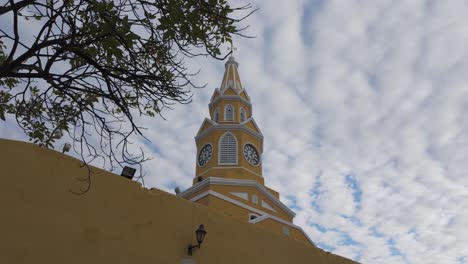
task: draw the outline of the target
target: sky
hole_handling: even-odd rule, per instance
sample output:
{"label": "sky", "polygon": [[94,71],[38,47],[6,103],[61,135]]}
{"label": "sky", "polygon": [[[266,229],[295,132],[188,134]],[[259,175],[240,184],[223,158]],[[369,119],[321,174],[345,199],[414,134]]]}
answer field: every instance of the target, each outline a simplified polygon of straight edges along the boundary
{"label": "sky", "polygon": [[[282,201],[297,213],[294,223],[302,227],[319,248],[364,263],[430,263],[459,264],[468,262],[468,116],[468,9],[468,2],[460,0],[328,0],[292,1],[271,0],[267,1],[248,1],[260,9],[244,22],[250,26],[246,32],[255,39],[235,38],[236,53],[241,81],[251,98],[253,106],[253,116],[264,135],[263,172],[266,185],[280,192]],[[188,188],[194,176],[196,152],[194,137],[204,118],[208,116],[208,104],[213,90],[221,84],[224,62],[206,58],[185,61],[191,70],[201,70],[194,80],[197,84],[207,84],[206,88],[193,90],[192,104],[175,106],[163,113],[166,120],[160,118],[139,120],[147,127],[145,134],[151,142],[134,138],[135,146],[141,146],[153,158],[143,166],[146,186],[173,192],[174,187]],[[11,120],[0,125],[0,137],[23,140],[28,140]],[[243,2],[231,1],[235,5]]]}

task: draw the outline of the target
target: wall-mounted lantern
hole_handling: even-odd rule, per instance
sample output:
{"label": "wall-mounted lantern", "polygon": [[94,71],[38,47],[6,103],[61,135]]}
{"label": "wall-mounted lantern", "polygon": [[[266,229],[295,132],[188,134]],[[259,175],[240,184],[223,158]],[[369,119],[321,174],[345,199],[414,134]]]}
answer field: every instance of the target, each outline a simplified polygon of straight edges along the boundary
{"label": "wall-mounted lantern", "polygon": [[188,246],[188,255],[192,256],[193,252],[195,249],[196,248],[200,248],[201,245],[205,237],[207,232],[206,232],[203,224],[201,224],[197,230],[195,232],[198,244],[192,246],[190,243]]}

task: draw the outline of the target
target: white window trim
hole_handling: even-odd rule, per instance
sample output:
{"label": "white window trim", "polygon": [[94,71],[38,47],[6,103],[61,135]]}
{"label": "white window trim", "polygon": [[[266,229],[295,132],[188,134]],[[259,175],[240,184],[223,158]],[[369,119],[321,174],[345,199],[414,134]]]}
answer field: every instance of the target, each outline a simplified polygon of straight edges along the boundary
{"label": "white window trim", "polygon": [[[232,106],[234,105],[228,104],[227,103],[224,107],[224,121],[234,121],[235,113],[235,108]],[[230,106],[232,110],[232,119],[230,120],[227,119],[227,111],[226,111],[228,106]]]}
{"label": "white window trim", "polygon": [[[242,107],[240,107],[239,114],[239,120],[241,123],[247,120],[247,114],[244,108]],[[242,120],[242,113],[244,113],[244,120]]]}
{"label": "white window trim", "polygon": [[[217,123],[219,123],[219,108],[216,108],[213,115],[213,121]],[[216,114],[218,118],[217,119],[216,121]]]}
{"label": "white window trim", "polygon": [[262,198],[261,203],[261,205],[262,207],[272,211],[277,212],[273,207],[264,200]]}
{"label": "white window trim", "polygon": [[[237,165],[238,163],[238,142],[236,137],[233,133],[229,132],[225,132],[219,139],[218,142],[218,164],[223,165]],[[233,137],[235,141],[235,156],[236,160],[235,163],[222,163],[221,160],[221,142],[223,138],[226,134],[231,134]]]}

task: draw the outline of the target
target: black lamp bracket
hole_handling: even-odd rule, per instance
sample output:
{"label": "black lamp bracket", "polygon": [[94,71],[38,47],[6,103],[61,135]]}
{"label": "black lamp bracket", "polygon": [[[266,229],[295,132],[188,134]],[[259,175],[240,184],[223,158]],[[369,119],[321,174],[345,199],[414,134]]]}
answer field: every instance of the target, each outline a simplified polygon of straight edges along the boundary
{"label": "black lamp bracket", "polygon": [[192,247],[192,244],[189,244],[188,247],[188,255],[191,256],[192,256],[193,252],[195,249],[196,248],[200,248],[200,244],[194,245]]}

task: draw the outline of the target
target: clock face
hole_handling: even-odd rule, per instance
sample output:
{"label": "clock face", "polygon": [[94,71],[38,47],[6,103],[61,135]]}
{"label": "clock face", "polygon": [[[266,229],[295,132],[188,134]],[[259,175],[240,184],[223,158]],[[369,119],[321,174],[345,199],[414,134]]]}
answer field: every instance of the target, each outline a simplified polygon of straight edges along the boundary
{"label": "clock face", "polygon": [[258,165],[260,161],[260,157],[257,151],[253,145],[251,144],[246,144],[243,150],[245,159],[251,164],[254,165]]}
{"label": "clock face", "polygon": [[198,162],[199,166],[203,166],[207,164],[208,162],[212,157],[213,149],[211,144],[205,144],[199,153],[198,160]]}

